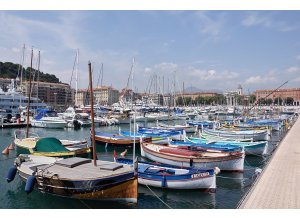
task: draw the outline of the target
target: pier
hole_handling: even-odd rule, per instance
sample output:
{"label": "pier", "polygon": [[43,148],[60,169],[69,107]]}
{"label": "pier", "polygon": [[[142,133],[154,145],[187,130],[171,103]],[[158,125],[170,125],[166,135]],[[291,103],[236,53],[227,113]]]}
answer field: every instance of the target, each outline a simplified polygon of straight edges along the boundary
{"label": "pier", "polygon": [[268,164],[265,168],[262,173],[257,179],[249,193],[242,199],[241,204],[237,207],[240,209],[300,209],[300,192],[299,190],[300,172],[300,119],[298,119],[289,131],[274,153]]}

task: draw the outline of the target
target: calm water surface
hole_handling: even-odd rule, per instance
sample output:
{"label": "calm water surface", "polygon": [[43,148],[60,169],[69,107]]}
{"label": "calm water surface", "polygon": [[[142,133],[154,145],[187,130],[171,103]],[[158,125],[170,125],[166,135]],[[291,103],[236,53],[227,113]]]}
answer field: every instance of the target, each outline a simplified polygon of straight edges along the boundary
{"label": "calm water surface", "polygon": [[[265,164],[276,147],[277,143],[284,135],[284,131],[273,133],[270,146],[268,148],[268,153],[265,157],[253,156],[247,156],[245,160],[245,169],[244,173],[220,173],[217,177],[217,189],[216,193],[206,193],[195,190],[190,191],[164,190],[139,185],[138,204],[117,203],[101,201],[86,201],[64,198],[41,193],[36,190],[27,195],[24,190],[25,185],[18,176],[11,183],[7,183],[5,179],[9,167],[13,165],[13,162],[16,155],[15,151],[11,151],[8,156],[0,155],[0,208],[12,208],[49,209],[54,208],[58,209],[63,208],[68,209],[81,208],[79,209],[90,208],[108,208],[112,209],[119,208],[138,208],[157,209],[162,208],[195,209],[209,209],[213,208],[228,209],[235,209],[241,199],[251,186],[257,168],[263,168]],[[56,137],[60,139],[69,139],[76,140],[89,139],[89,128],[83,128],[78,130],[70,129],[61,130],[55,129],[51,129],[31,128],[30,131],[36,133],[42,137]],[[13,134],[16,129],[0,129],[0,150],[2,150],[13,141]],[[113,149],[109,147],[107,149],[103,146],[97,145],[97,155],[99,159],[113,161]],[[118,126],[110,127],[97,127],[95,131],[114,132],[118,132]],[[130,128],[127,124],[120,127],[125,130]],[[127,157],[132,158],[132,150],[129,150]],[[125,150],[121,148],[116,150],[118,154]],[[140,156],[139,149],[137,149],[137,155]]]}

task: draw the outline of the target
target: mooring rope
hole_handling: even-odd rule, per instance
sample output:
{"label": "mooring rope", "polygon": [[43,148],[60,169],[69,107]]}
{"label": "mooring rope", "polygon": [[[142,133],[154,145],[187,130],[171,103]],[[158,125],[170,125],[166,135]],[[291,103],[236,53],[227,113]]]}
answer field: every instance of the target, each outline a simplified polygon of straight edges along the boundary
{"label": "mooring rope", "polygon": [[152,193],[153,194],[165,205],[170,209],[174,209],[171,207],[161,199],[156,195],[154,191],[152,191],[150,187],[147,185],[146,186]]}

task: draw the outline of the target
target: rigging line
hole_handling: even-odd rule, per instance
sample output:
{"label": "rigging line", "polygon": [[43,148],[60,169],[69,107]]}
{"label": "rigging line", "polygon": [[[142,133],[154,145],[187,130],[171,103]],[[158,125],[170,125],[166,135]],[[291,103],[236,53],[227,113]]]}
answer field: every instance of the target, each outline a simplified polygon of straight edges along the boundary
{"label": "rigging line", "polygon": [[[287,83],[288,83],[288,80],[281,85],[272,91],[271,93],[261,99],[265,99],[275,92],[279,90],[277,89],[279,89]],[[257,99],[257,101],[253,106],[249,108],[246,112],[247,113],[253,109],[254,107],[258,105],[259,101],[259,99]],[[235,119],[237,119],[241,118],[241,114],[240,116]]]}
{"label": "rigging line", "polygon": [[171,207],[161,199],[156,195],[154,191],[152,191],[150,187],[147,185],[146,184],[147,187],[158,199],[170,209],[174,209]]}
{"label": "rigging line", "polygon": [[94,209],[90,207],[84,202],[80,199],[78,199],[79,201],[89,209]]}
{"label": "rigging line", "polygon": [[71,83],[73,78],[73,74],[75,70],[75,68],[77,57],[77,51],[76,53],[74,62],[71,76],[70,83],[69,83],[71,87]]}

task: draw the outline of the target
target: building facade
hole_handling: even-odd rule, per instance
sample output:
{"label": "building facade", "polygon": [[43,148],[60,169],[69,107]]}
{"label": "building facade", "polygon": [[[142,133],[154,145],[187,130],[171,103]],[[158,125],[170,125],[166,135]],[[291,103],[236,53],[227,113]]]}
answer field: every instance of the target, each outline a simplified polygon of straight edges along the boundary
{"label": "building facade", "polygon": [[272,99],[274,104],[278,104],[277,103],[273,101],[276,99],[281,98],[283,103],[281,104],[285,104],[284,103],[288,97],[293,98],[293,105],[300,105],[300,88],[292,88],[288,89],[280,89],[274,92],[274,90],[257,90],[253,93],[256,97],[256,101],[257,101],[262,98]]}
{"label": "building facade", "polygon": [[176,94],[176,101],[177,101],[179,97],[187,98],[189,97],[192,99],[190,100],[195,100],[198,96],[203,97],[214,97],[220,94],[212,92],[196,92],[194,93],[190,93]]}
{"label": "building facade", "polygon": [[[119,92],[118,90],[113,88],[110,86],[100,86],[102,87],[97,87],[93,89],[94,99],[94,104],[105,105],[111,105],[119,101]],[[90,90],[85,89],[81,89],[77,91],[77,94],[75,94],[75,98],[76,106],[79,106],[86,105],[90,104],[89,91]]]}
{"label": "building facade", "polygon": [[[59,111],[63,111],[64,110],[71,105],[74,105],[74,100],[73,95],[74,89],[71,88],[69,84],[62,83],[58,83],[40,82],[33,81],[32,83],[32,87],[31,96],[36,97],[37,97],[42,101]],[[26,96],[28,95],[29,87],[29,81],[24,81],[22,87],[22,91]]]}

